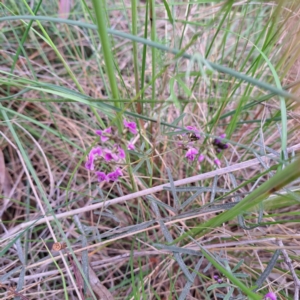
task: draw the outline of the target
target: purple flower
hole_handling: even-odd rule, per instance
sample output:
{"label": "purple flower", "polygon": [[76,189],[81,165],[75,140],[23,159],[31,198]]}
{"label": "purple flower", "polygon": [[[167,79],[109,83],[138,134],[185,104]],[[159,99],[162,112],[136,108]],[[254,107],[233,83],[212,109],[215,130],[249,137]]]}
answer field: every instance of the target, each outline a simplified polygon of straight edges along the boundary
{"label": "purple flower", "polygon": [[264,298],[264,299],[269,300],[276,300],[277,298],[276,294],[272,292],[270,292],[266,294]]}
{"label": "purple flower", "polygon": [[116,145],[114,146],[117,147],[118,153],[119,158],[121,159],[125,159],[125,152],[120,146]]}
{"label": "purple flower", "polygon": [[89,170],[94,170],[94,161],[96,156],[101,156],[102,154],[102,148],[98,146],[93,148],[92,148],[88,156],[88,160],[85,165],[85,167]]}
{"label": "purple flower", "polygon": [[85,164],[85,168],[89,170],[94,170],[94,166],[93,161],[87,161]]}
{"label": "purple flower", "polygon": [[101,156],[102,154],[102,148],[99,146],[92,148],[89,155],[96,155]]}
{"label": "purple flower", "polygon": [[223,282],[222,277],[221,279],[218,275],[214,275],[213,278],[220,284]]}
{"label": "purple flower", "polygon": [[192,126],[186,126],[186,129],[192,131],[193,131],[194,135],[196,139],[200,139],[201,137],[200,132],[196,127]]}
{"label": "purple flower", "polygon": [[217,158],[215,158],[214,161],[215,165],[219,167],[221,166],[221,163],[219,159]]}
{"label": "purple flower", "polygon": [[226,137],[226,133],[224,133],[219,136],[222,140],[223,139]]}
{"label": "purple flower", "polygon": [[97,175],[98,179],[99,182],[108,181],[107,175],[103,172],[98,171],[94,173]]}
{"label": "purple flower", "polygon": [[118,161],[119,158],[117,154],[114,153],[110,150],[106,148],[106,149],[103,150],[104,154],[103,158],[104,158],[105,161],[109,161],[113,160]]}
{"label": "purple flower", "polygon": [[189,148],[187,152],[186,153],[185,157],[189,160],[193,161],[194,160],[196,155],[198,154],[198,150],[194,148]]}
{"label": "purple flower", "polygon": [[135,150],[135,145],[134,144],[130,142],[127,147],[128,150]]}
{"label": "purple flower", "polygon": [[200,154],[198,158],[198,162],[201,163],[205,158],[206,157],[202,154]]}
{"label": "purple flower", "polygon": [[137,130],[136,128],[137,126],[135,122],[127,122],[124,118],[123,123],[126,129],[127,127],[129,131],[133,134],[137,134]]}
{"label": "purple flower", "polygon": [[120,168],[117,168],[116,170],[108,174],[107,175],[107,180],[110,181],[116,181],[119,177],[123,175],[123,174]]}
{"label": "purple flower", "polygon": [[103,130],[96,130],[95,133],[100,136],[101,142],[105,142],[109,140],[110,135],[112,131],[111,127],[109,127]]}

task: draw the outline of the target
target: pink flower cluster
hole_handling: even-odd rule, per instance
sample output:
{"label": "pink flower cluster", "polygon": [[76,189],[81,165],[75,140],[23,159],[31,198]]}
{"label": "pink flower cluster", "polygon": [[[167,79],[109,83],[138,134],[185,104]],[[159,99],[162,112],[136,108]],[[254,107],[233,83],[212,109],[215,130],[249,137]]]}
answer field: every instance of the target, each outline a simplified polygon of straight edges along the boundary
{"label": "pink flower cluster", "polygon": [[195,127],[193,126],[187,126],[186,129],[192,132],[188,134],[189,140],[189,141],[187,145],[187,151],[185,155],[185,157],[190,161],[194,161],[196,157],[198,161],[200,164],[205,158],[206,157],[202,154],[199,154],[199,152],[194,146],[195,142],[201,139],[200,131]]}
{"label": "pink flower cluster", "polygon": [[216,280],[220,285],[223,281],[222,278],[221,278],[217,275],[215,275],[213,276],[214,280]]}
{"label": "pink flower cluster", "polygon": [[[119,177],[123,175],[122,171],[118,165],[125,160],[126,155],[124,150],[117,142],[112,146],[107,142],[114,139],[112,133],[112,129],[113,128],[109,127],[103,130],[96,130],[95,133],[100,136],[100,140],[102,144],[105,143],[105,146],[97,146],[92,148],[89,153],[87,161],[85,165],[87,170],[94,171],[97,176],[99,182],[108,181],[116,181]],[[133,134],[137,134],[136,122],[127,122],[125,119],[123,122],[125,129]],[[102,163],[109,163],[109,166],[117,166],[112,172],[106,173],[98,169]],[[131,142],[127,146],[129,150],[134,150],[134,146]]]}
{"label": "pink flower cluster", "polygon": [[[180,145],[185,147],[183,148],[188,151],[185,153],[185,157],[190,161],[194,161],[196,158],[199,163],[203,162],[205,158],[205,157],[203,153],[199,153],[198,149],[195,147],[195,143],[201,138],[200,132],[196,127],[192,126],[187,126],[186,129],[192,132],[184,135],[188,137],[188,141],[184,144],[183,142],[180,142]],[[219,138],[220,139],[214,139],[213,143],[212,143],[215,148],[216,148],[216,152],[219,153],[223,150],[228,148],[228,144],[227,144],[222,141],[226,136],[226,134],[221,134]],[[214,164],[218,167],[222,166],[221,165],[221,161],[217,158],[213,152],[213,150],[210,154],[210,152],[205,151],[210,157],[214,157]]]}
{"label": "pink flower cluster", "polygon": [[196,157],[198,156],[198,157],[198,161],[201,162],[205,159],[204,155],[200,154],[199,157],[198,155],[199,151],[195,148],[193,147],[189,147],[185,155],[186,158],[191,161],[194,161]]}

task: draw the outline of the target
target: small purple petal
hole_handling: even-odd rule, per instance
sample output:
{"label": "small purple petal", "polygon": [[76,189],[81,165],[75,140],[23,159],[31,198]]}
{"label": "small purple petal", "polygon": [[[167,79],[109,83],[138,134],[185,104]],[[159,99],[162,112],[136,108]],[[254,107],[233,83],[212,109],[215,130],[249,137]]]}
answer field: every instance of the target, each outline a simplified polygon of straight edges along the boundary
{"label": "small purple petal", "polygon": [[100,172],[98,171],[94,173],[97,175],[98,179],[99,182],[108,181],[108,177],[104,172]]}
{"label": "small purple petal", "polygon": [[119,159],[118,155],[117,155],[110,150],[108,149],[104,149],[104,155],[103,157],[105,161],[109,161],[113,160],[118,161],[118,157]]}
{"label": "small purple petal", "polygon": [[118,152],[120,160],[121,159],[125,159],[126,155],[125,156],[125,151],[120,147],[118,147]]}
{"label": "small purple petal", "polygon": [[129,143],[127,147],[129,151],[130,150],[135,150],[135,145],[133,143]]}
{"label": "small purple petal", "polygon": [[198,162],[202,163],[201,162],[205,159],[205,156],[202,154],[200,154],[198,158]]}
{"label": "small purple petal", "polygon": [[186,126],[186,129],[189,130],[194,130],[196,128],[193,126]]}
{"label": "small purple petal", "polygon": [[92,148],[88,156],[88,160],[85,165],[85,167],[89,170],[94,170],[94,161],[96,156],[100,156],[102,155],[102,151],[101,147],[97,146],[97,147]]}
{"label": "small purple petal", "polygon": [[92,171],[93,169],[94,171],[94,166],[93,162],[89,161],[85,163],[85,168]]}
{"label": "small purple petal", "polygon": [[96,130],[95,133],[100,136],[101,141],[104,142],[108,141],[109,139],[109,137],[112,131],[111,127],[109,127],[103,130],[104,131],[100,130]]}
{"label": "small purple petal", "polygon": [[217,158],[213,160],[215,161],[214,162],[216,166],[220,167],[221,165],[221,163],[219,159]]}
{"label": "small purple petal", "polygon": [[276,300],[277,298],[276,294],[272,292],[270,292],[266,294],[264,298],[264,299],[269,300]]}
{"label": "small purple petal", "polygon": [[194,148],[189,148],[187,152],[186,153],[185,157],[189,160],[193,161],[194,160],[196,155],[198,154],[198,150]]}
{"label": "small purple petal", "polygon": [[89,154],[89,156],[94,155],[92,156],[96,155],[101,156],[102,154],[102,148],[99,146],[92,148]]}
{"label": "small purple petal", "polygon": [[227,138],[226,137],[226,133],[224,133],[219,136],[221,139]]}
{"label": "small purple petal", "polygon": [[135,122],[127,122],[124,118],[123,123],[126,129],[127,127],[129,131],[133,134],[137,134],[137,130],[136,128],[137,126]]}
{"label": "small purple petal", "polygon": [[115,173],[119,176],[123,176],[122,170],[119,168],[118,167],[115,171]]}
{"label": "small purple petal", "polygon": [[116,181],[119,177],[123,175],[122,170],[121,172],[120,168],[117,168],[116,170],[108,174],[107,175],[108,181]]}
{"label": "small purple petal", "polygon": [[218,275],[214,275],[213,277],[216,281],[217,279],[218,281],[219,277]]}

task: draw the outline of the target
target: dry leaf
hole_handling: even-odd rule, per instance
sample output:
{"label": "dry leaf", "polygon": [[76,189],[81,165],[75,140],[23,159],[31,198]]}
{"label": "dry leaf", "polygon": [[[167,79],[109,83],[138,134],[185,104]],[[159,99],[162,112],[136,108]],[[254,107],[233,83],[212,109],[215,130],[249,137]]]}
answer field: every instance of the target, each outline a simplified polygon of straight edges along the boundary
{"label": "dry leaf", "polygon": [[89,268],[89,276],[90,284],[95,294],[100,297],[97,299],[106,300],[114,300],[113,296],[112,295],[105,286],[101,283],[96,274],[91,267],[90,265]]}

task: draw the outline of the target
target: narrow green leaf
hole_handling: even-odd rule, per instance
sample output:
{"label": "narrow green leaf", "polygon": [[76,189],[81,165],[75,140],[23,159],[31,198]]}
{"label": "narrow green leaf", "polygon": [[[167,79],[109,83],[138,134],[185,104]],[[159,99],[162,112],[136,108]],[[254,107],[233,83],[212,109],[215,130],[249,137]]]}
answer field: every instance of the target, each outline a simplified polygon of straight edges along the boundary
{"label": "narrow green leaf", "polygon": [[168,18],[171,24],[175,23],[174,22],[170,8],[168,4],[167,0],[163,0],[164,5],[167,12]]}

